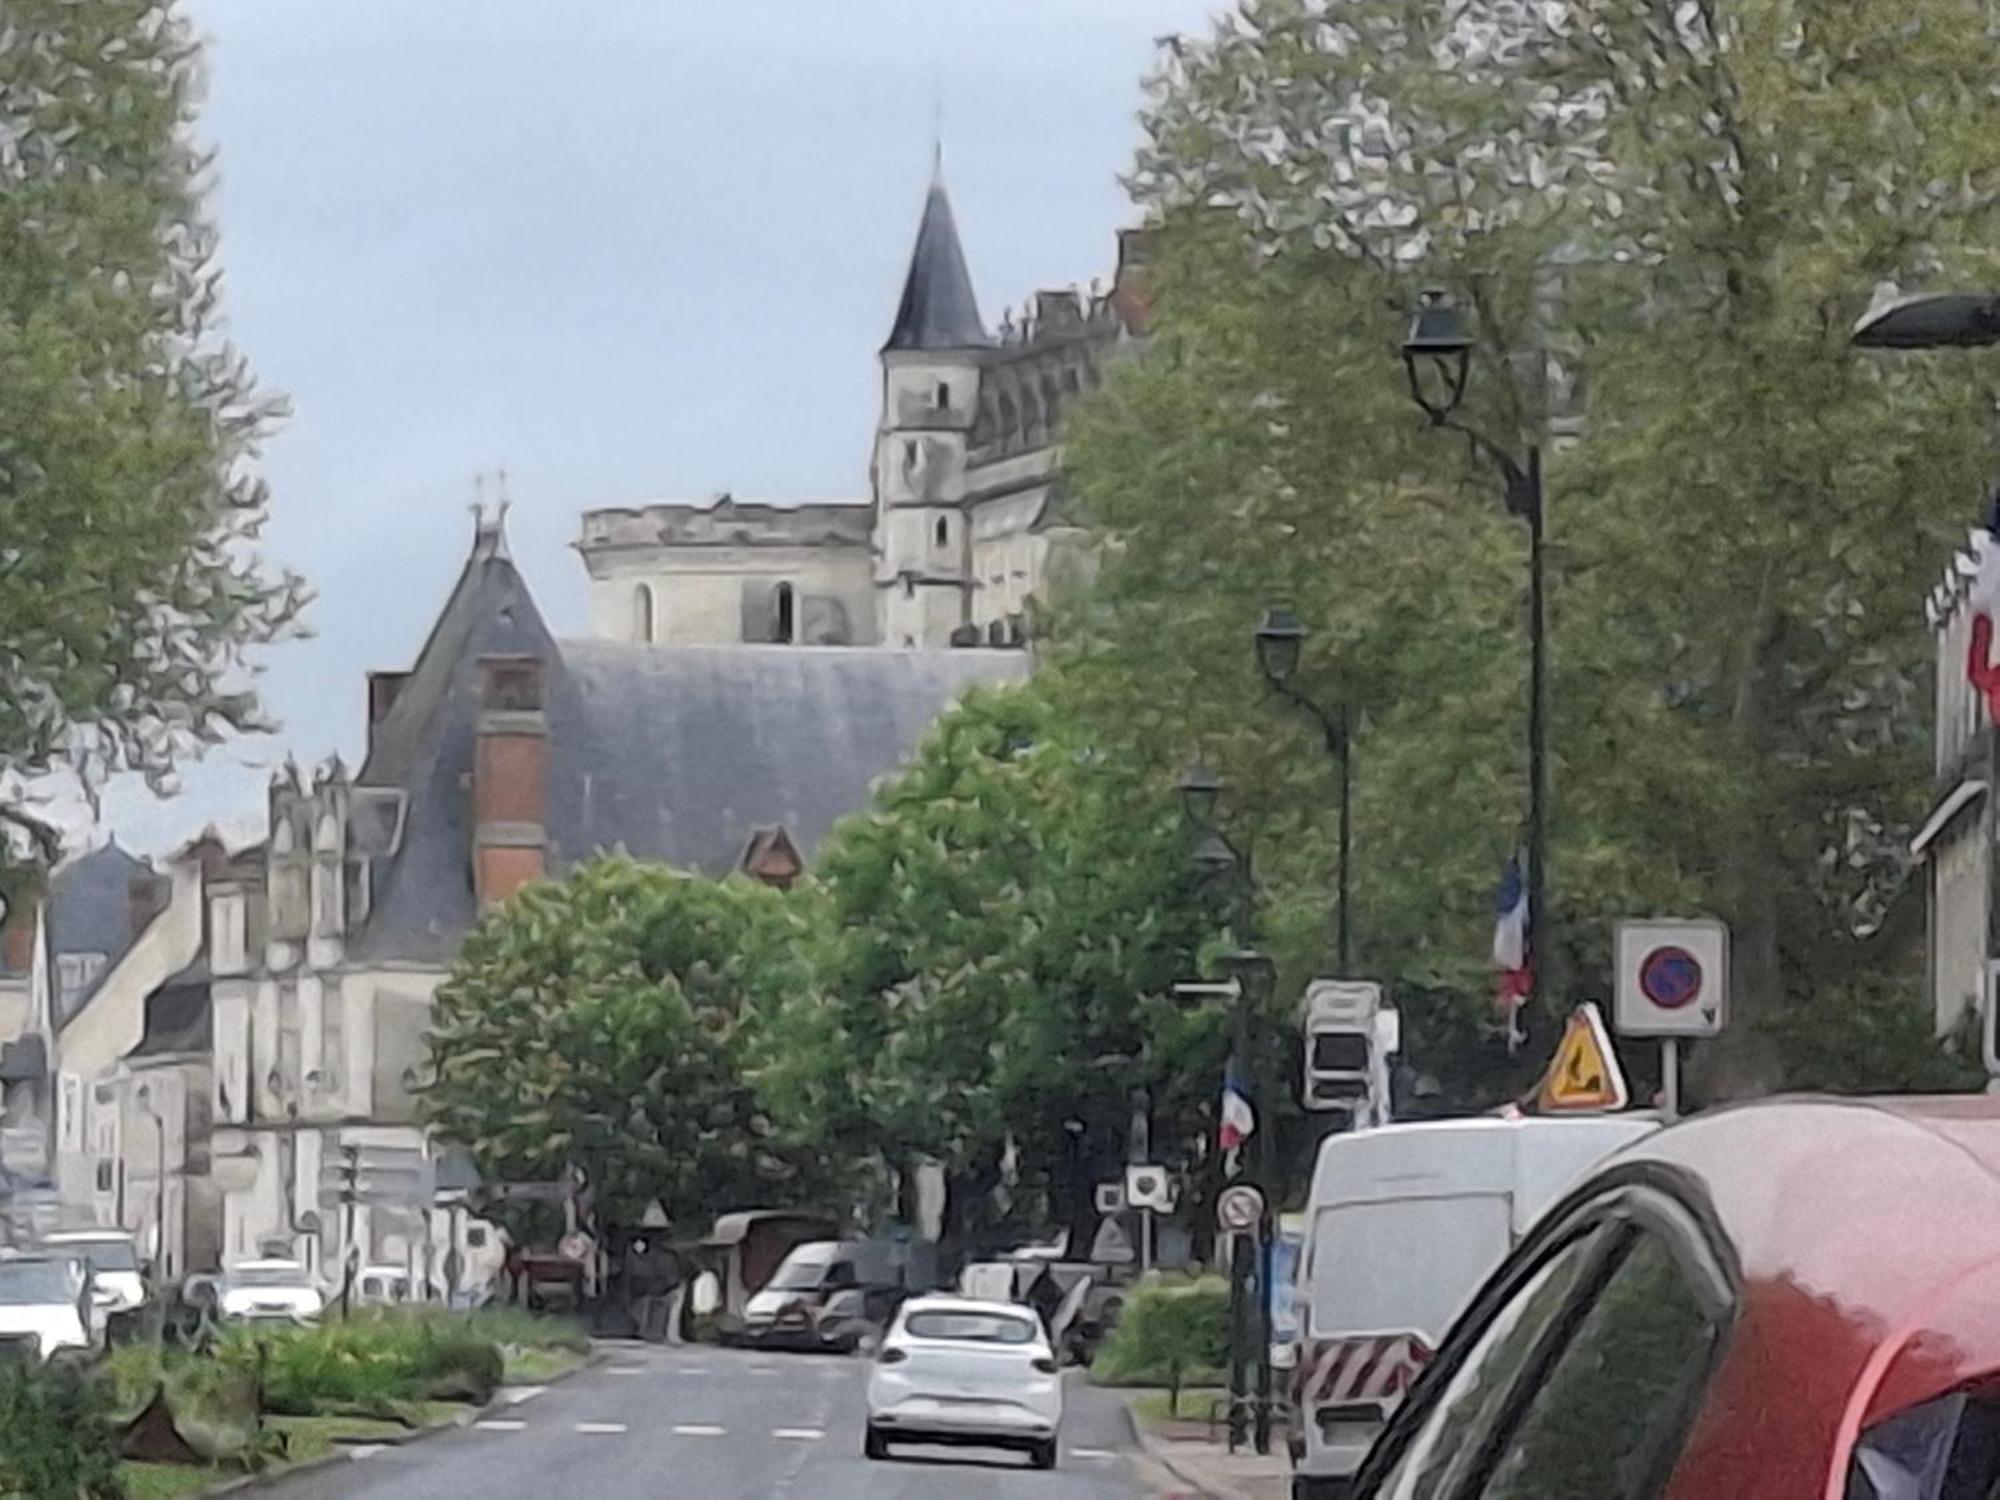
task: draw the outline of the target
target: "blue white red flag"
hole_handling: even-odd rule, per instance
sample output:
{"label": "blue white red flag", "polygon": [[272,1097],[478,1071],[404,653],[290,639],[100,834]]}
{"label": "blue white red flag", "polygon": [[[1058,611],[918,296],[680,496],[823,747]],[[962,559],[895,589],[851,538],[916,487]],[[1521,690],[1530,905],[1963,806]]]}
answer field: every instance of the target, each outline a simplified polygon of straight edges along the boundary
{"label": "blue white red flag", "polygon": [[1252,1104],[1237,1074],[1235,1063],[1232,1059],[1226,1071],[1219,1116],[1218,1143],[1224,1153],[1236,1151],[1256,1130],[1256,1118]]}
{"label": "blue white red flag", "polygon": [[1511,1033],[1515,1015],[1534,991],[1534,956],[1530,949],[1528,933],[1528,898],[1519,857],[1507,860],[1496,901],[1496,923],[1491,954],[1498,977],[1497,1004],[1508,1017]]}

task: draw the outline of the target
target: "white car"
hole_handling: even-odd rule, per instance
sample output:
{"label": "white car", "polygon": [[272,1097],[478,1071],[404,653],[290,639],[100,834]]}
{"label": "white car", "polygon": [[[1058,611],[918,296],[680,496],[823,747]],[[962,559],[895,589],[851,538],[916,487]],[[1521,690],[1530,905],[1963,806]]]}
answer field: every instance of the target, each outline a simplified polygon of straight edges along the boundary
{"label": "white car", "polygon": [[116,1230],[79,1230],[54,1233],[43,1238],[43,1247],[51,1253],[81,1257],[91,1269],[96,1307],[103,1315],[133,1311],[147,1301],[147,1288],[132,1236]]}
{"label": "white car", "polygon": [[90,1274],[87,1263],[75,1256],[29,1254],[0,1259],[0,1342],[12,1343],[32,1339],[38,1360],[46,1361],[62,1350],[88,1351],[96,1345]]}
{"label": "white car", "polygon": [[1064,1396],[1057,1361],[1035,1312],[1022,1306],[950,1296],[924,1296],[902,1305],[876,1356],[868,1382],[865,1451],[869,1459],[887,1458],[890,1443],[941,1444],[1011,1448],[1027,1452],[1035,1468],[1051,1469],[1056,1462]]}
{"label": "white car", "polygon": [[311,1322],[323,1313],[326,1299],[300,1263],[284,1260],[244,1261],[224,1274],[218,1288],[218,1311],[223,1319],[245,1321],[276,1320]]}

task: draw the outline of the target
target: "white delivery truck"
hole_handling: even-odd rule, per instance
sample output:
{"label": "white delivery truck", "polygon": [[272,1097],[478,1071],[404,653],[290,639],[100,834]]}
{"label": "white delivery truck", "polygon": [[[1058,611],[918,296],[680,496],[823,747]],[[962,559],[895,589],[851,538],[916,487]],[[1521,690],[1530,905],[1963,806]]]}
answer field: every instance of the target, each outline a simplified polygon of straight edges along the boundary
{"label": "white delivery truck", "polygon": [[1299,1340],[1293,1375],[1293,1500],[1328,1500],[1345,1494],[1371,1443],[1456,1318],[1491,1272],[1545,1209],[1619,1148],[1660,1127],[1655,1115],[1635,1113],[1581,1117],[1489,1117],[1392,1125],[1330,1137],[1320,1146],[1307,1210],[1306,1239],[1294,1287]]}

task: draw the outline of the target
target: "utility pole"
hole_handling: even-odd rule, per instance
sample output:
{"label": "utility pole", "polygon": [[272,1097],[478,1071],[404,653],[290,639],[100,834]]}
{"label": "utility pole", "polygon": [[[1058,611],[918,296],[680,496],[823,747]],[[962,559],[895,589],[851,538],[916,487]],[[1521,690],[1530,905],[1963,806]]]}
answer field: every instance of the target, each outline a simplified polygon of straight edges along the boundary
{"label": "utility pole", "polygon": [[350,1144],[342,1147],[343,1160],[340,1200],[343,1212],[343,1264],[340,1300],[341,1316],[344,1321],[350,1314],[357,1255],[356,1241],[356,1208],[359,1198],[361,1147]]}

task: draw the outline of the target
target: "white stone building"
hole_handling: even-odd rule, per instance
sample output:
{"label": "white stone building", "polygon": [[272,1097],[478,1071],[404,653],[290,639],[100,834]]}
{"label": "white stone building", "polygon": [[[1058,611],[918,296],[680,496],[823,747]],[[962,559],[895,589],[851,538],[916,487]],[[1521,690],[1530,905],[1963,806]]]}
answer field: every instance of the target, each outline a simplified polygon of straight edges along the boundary
{"label": "white stone building", "polygon": [[1139,235],[1123,235],[1117,277],[1109,292],[1068,289],[1037,293],[1021,320],[1007,319],[996,336],[983,325],[944,183],[932,180],[894,323],[880,355],[881,403],[873,441],[867,500],[795,506],[723,496],[702,503],[674,501],[586,512],[578,546],[591,576],[594,627],[601,637],[652,646],[878,645],[896,649],[1025,645],[1031,602],[1045,587],[1056,551],[1078,537],[1063,515],[1060,433],[1070,403],[1101,382],[1103,365],[1143,331],[1145,306],[1136,278]]}

